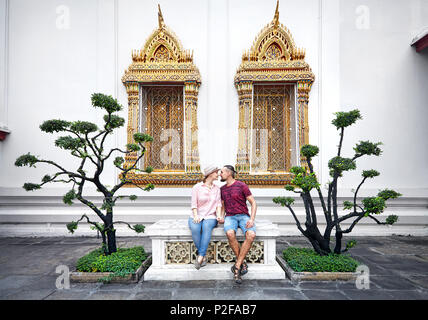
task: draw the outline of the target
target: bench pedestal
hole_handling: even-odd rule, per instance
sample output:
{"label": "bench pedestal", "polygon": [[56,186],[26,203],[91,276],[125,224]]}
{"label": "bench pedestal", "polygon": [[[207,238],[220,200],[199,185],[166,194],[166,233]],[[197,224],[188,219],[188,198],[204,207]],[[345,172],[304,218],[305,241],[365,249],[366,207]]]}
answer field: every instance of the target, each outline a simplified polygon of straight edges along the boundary
{"label": "bench pedestal", "polygon": [[[144,281],[153,280],[183,281],[194,280],[233,280],[233,275],[230,269],[236,259],[229,245],[222,224],[214,228],[207,254],[209,261],[206,266],[196,270],[194,263],[196,257],[196,249],[193,243],[187,219],[181,219],[175,220],[161,220],[146,228],[146,232],[152,240],[152,264],[144,275]],[[276,260],[276,239],[279,235],[278,226],[267,220],[256,220],[256,238],[246,258],[249,272],[242,279],[285,279],[285,273]],[[241,244],[244,240],[243,232],[238,228],[237,238]]]}

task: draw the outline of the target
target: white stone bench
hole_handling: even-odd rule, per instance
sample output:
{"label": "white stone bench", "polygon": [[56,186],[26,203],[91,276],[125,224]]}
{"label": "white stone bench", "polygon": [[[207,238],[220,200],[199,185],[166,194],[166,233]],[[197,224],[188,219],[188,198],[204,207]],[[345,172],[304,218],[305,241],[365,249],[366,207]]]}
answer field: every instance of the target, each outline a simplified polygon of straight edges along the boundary
{"label": "white stone bench", "polygon": [[[196,271],[194,264],[196,257],[196,249],[193,242],[187,219],[166,219],[161,220],[146,228],[145,233],[152,239],[152,264],[144,275],[144,280],[165,280],[174,281],[197,280],[216,280],[233,279],[233,275],[230,269],[235,259],[223,229],[223,224],[219,224],[213,231],[207,254],[210,263]],[[285,273],[276,261],[276,239],[279,235],[278,226],[267,220],[256,220],[256,238],[246,258],[249,272],[242,279],[285,279]],[[241,242],[245,239],[239,228],[237,234],[237,240]]]}

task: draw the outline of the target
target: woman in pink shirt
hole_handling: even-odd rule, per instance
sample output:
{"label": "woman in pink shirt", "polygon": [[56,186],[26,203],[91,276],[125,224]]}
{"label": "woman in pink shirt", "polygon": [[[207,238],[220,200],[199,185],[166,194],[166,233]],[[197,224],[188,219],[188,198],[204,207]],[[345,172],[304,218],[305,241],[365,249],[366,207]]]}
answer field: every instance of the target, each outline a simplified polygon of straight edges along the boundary
{"label": "woman in pink shirt", "polygon": [[205,266],[207,262],[205,255],[210,241],[213,228],[217,226],[219,220],[221,222],[221,201],[220,188],[212,182],[218,179],[218,174],[219,168],[213,166],[209,166],[204,169],[204,178],[202,182],[200,182],[193,186],[191,204],[192,213],[188,220],[189,227],[192,234],[192,238],[197,249],[198,256],[195,263],[196,269]]}

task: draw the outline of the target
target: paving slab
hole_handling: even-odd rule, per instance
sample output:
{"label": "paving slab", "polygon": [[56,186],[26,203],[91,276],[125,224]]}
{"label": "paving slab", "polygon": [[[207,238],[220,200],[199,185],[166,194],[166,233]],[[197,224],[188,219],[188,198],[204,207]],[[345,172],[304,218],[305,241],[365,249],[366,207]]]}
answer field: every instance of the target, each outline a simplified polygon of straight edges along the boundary
{"label": "paving slab", "polygon": [[136,293],[133,299],[136,300],[172,300],[173,298],[172,294],[172,290],[163,290],[155,289],[153,290],[149,290],[143,291]]}
{"label": "paving slab", "polygon": [[192,281],[179,281],[178,284],[178,288],[183,289],[183,288],[187,289],[200,288],[208,288],[206,289],[212,288],[216,288],[216,281],[214,280],[196,280]]}
{"label": "paving slab", "polygon": [[391,295],[393,300],[428,300],[428,291],[423,292],[411,290],[387,290],[389,291],[385,291],[390,295]]}
{"label": "paving slab", "polygon": [[58,290],[54,291],[51,295],[47,296],[44,300],[85,300],[89,297],[92,292],[79,290],[65,289],[61,289],[63,290]]}
{"label": "paving slab", "polygon": [[99,291],[113,291],[126,290],[124,291],[136,290],[140,288],[140,285],[136,283],[102,283],[99,288]]}
{"label": "paving slab", "polygon": [[131,292],[121,291],[99,291],[94,293],[88,297],[88,300],[125,300],[131,296],[132,294]]}
{"label": "paving slab", "polygon": [[284,280],[256,280],[256,283],[258,287],[265,288],[293,288],[296,286],[288,279]]}
{"label": "paving slab", "polygon": [[405,278],[394,275],[390,275],[388,276],[371,276],[370,278],[370,282],[371,286],[372,284],[382,289],[401,290],[414,290],[418,289],[418,286]]}
{"label": "paving slab", "polygon": [[426,289],[428,289],[428,276],[410,276],[406,279],[408,280],[415,284],[421,288]]}
{"label": "paving slab", "polygon": [[171,289],[178,288],[181,282],[177,281],[157,281],[153,280],[155,281],[140,281],[139,285],[138,286],[138,290],[155,289]]}
{"label": "paving slab", "polygon": [[[46,299],[50,300],[61,299],[95,299],[99,300],[120,299],[168,300],[173,299],[205,300],[209,299],[238,300],[268,299],[281,300],[331,299],[335,300],[350,299],[421,299],[428,300],[428,243],[428,237],[406,237],[391,236],[387,237],[371,237],[357,238],[357,247],[350,250],[350,255],[370,268],[370,290],[358,290],[354,282],[333,281],[293,283],[287,279],[275,280],[253,280],[244,278],[241,286],[232,280],[206,281],[142,281],[132,284],[72,283],[70,289],[57,289],[55,283],[58,276],[55,271],[57,265],[63,264],[74,270],[77,259],[100,245],[101,240],[93,237],[15,238],[3,238],[0,242],[0,299],[26,299],[37,300]],[[302,237],[279,237],[277,243],[278,253],[290,245],[305,247],[310,247],[309,241]],[[151,244],[145,237],[120,237],[117,245],[126,247],[143,244],[147,252],[150,252],[144,243]]]}
{"label": "paving slab", "polygon": [[305,289],[301,291],[308,299],[313,300],[349,300],[349,298],[343,293],[339,291],[328,290],[310,289]]}
{"label": "paving slab", "polygon": [[[337,288],[337,282],[339,281],[301,281],[297,286],[301,289],[316,289],[321,290],[319,289],[328,290],[336,290]],[[353,281],[349,281],[352,283],[355,285]]]}
{"label": "paving slab", "polygon": [[216,294],[218,291],[214,288],[192,288],[192,290],[178,290],[174,291],[174,295],[172,296],[172,300],[215,300],[219,299]]}
{"label": "paving slab", "polygon": [[21,290],[18,292],[5,296],[6,297],[1,297],[1,299],[8,300],[42,300],[46,298],[55,292],[55,289],[38,289],[34,290]]}
{"label": "paving slab", "polygon": [[216,292],[216,298],[220,300],[256,300],[263,299],[263,295],[262,290],[257,288],[251,287],[243,287],[233,286],[233,287],[217,289]]}
{"label": "paving slab", "polygon": [[389,300],[393,298],[393,295],[391,294],[387,291],[379,289],[374,289],[370,287],[370,289],[354,289],[350,290],[342,291],[349,299],[354,300]]}
{"label": "paving slab", "polygon": [[262,289],[262,291],[259,297],[259,299],[264,300],[308,300],[308,299],[300,290],[285,288],[286,289],[278,288],[272,289],[266,288],[268,289]]}
{"label": "paving slab", "polygon": [[[231,288],[229,289],[238,288],[255,288],[259,287],[258,280],[247,280],[243,278],[241,284],[237,284],[234,280],[220,280],[216,281],[216,288],[219,289],[226,289]],[[275,280],[266,280],[269,281],[277,281]]]}

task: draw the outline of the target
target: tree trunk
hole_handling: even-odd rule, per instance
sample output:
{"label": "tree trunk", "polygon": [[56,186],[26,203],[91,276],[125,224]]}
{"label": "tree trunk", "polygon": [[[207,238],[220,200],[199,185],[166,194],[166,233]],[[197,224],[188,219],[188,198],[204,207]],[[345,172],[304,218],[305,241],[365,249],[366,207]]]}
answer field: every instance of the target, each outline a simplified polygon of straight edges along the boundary
{"label": "tree trunk", "polygon": [[327,240],[322,237],[320,232],[317,226],[312,224],[313,225],[306,225],[307,230],[306,231],[304,235],[305,235],[308,240],[309,240],[313,247],[316,252],[321,255],[327,255],[331,253],[331,250],[329,244],[329,239]]}
{"label": "tree trunk", "polygon": [[109,255],[117,251],[116,242],[116,238],[115,234],[116,230],[113,229],[112,231],[111,229],[106,232],[107,234],[107,245],[108,253]]}
{"label": "tree trunk", "polygon": [[116,230],[114,229],[113,222],[113,214],[112,210],[108,210],[106,217],[106,223],[107,247],[108,255],[109,255],[117,251],[116,242],[116,236],[115,234]]}
{"label": "tree trunk", "polygon": [[336,243],[334,251],[336,254],[340,254],[341,253],[342,237],[342,232],[336,232],[336,236],[335,234],[336,239]]}

